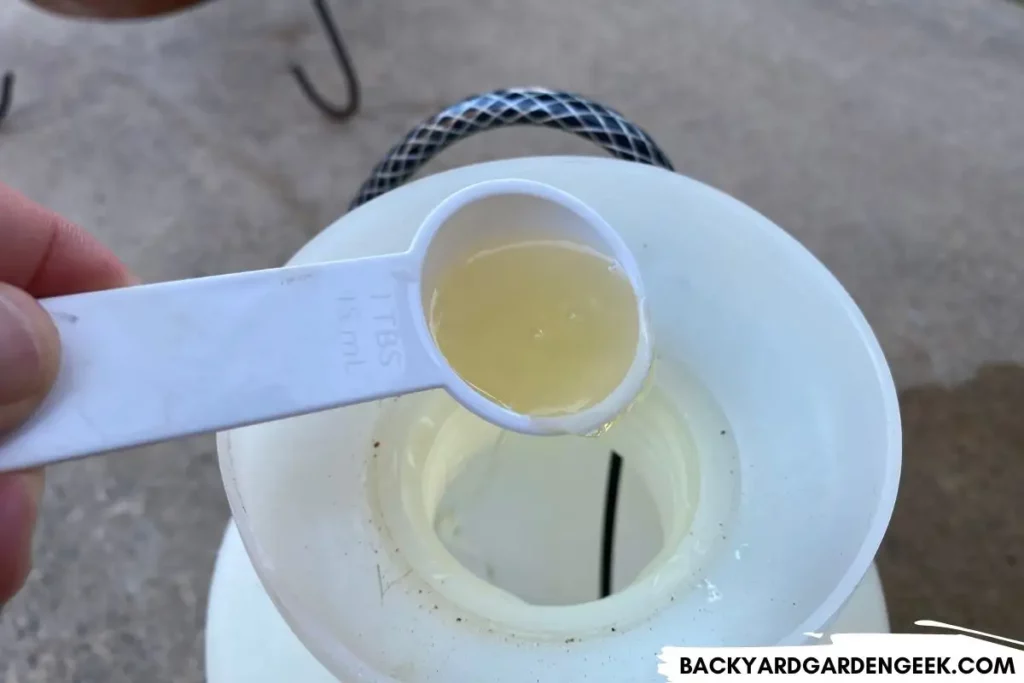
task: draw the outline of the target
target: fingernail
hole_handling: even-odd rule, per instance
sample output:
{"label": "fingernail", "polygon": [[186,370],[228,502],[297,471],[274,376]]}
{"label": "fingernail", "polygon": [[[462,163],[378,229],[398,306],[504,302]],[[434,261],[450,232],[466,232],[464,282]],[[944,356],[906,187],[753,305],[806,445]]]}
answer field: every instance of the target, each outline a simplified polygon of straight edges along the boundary
{"label": "fingernail", "polygon": [[26,309],[26,305],[36,305],[30,297],[3,285],[0,289],[0,406],[22,403],[41,392],[44,379],[42,365],[42,350],[33,315]]}

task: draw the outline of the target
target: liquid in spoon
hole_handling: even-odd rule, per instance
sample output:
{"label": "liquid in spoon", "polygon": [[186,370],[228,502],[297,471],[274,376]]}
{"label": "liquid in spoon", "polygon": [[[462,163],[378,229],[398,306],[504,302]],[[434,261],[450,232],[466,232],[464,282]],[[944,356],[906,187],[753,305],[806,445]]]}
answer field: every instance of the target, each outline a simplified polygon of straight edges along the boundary
{"label": "liquid in spoon", "polygon": [[428,319],[430,330],[443,356],[461,378],[489,399],[520,414],[547,417],[571,414],[593,407],[619,386],[633,362],[639,340],[640,324],[636,298],[630,282],[618,264],[602,254],[579,245],[558,241],[531,241],[479,252],[450,268],[440,278],[431,299]]}

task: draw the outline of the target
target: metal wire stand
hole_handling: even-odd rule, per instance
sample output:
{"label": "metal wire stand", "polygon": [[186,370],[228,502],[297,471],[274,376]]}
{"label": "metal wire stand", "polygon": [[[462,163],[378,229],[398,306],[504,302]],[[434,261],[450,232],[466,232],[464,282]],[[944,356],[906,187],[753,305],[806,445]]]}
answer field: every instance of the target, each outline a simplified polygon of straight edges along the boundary
{"label": "metal wire stand", "polygon": [[[305,97],[326,117],[339,122],[347,120],[357,113],[361,103],[361,87],[355,67],[326,0],[313,0],[313,5],[322,28],[327,37],[344,82],[347,101],[343,104],[338,104],[325,98],[311,81],[303,67],[297,64],[291,64],[289,68]],[[6,71],[0,81],[0,126],[10,112],[13,102],[13,88],[15,78],[13,72]]]}
{"label": "metal wire stand", "polygon": [[310,80],[302,66],[294,64],[289,67],[306,98],[326,116],[334,121],[343,121],[352,117],[359,110],[361,91],[360,83],[350,56],[326,0],[314,0],[313,2],[320,24],[329,41],[337,63],[342,73],[347,95],[347,103],[339,105],[324,98]]}

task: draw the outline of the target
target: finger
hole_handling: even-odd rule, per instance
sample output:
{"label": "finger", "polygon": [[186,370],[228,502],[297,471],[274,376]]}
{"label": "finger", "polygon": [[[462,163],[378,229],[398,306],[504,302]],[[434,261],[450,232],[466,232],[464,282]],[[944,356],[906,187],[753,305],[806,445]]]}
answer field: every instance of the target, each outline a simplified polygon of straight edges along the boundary
{"label": "finger", "polygon": [[60,360],[60,344],[58,332],[51,318],[41,306],[27,293],[10,285],[0,282],[0,437],[22,423],[38,406],[46,395],[56,378]]}
{"label": "finger", "polygon": [[111,252],[85,231],[47,209],[38,205],[11,188],[0,183],[0,256],[0,281],[12,284],[37,297],[43,297],[113,288],[133,283],[135,279]]}
{"label": "finger", "polygon": [[0,607],[22,588],[30,570],[32,558],[32,538],[36,522],[38,505],[44,488],[44,477],[41,469],[0,475],[0,559]]}

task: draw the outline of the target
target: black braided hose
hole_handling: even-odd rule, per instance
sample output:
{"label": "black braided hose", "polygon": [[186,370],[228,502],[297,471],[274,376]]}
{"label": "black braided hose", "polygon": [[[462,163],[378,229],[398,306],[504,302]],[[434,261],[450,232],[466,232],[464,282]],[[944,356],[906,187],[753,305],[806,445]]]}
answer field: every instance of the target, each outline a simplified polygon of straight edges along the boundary
{"label": "black braided hose", "polygon": [[496,90],[471,96],[446,108],[418,125],[390,150],[364,183],[350,206],[351,210],[403,184],[436,155],[457,141],[482,132],[510,126],[533,125],[566,131],[596,143],[616,158],[674,170],[671,163],[649,134],[609,107],[575,94],[534,87],[522,87]]}

